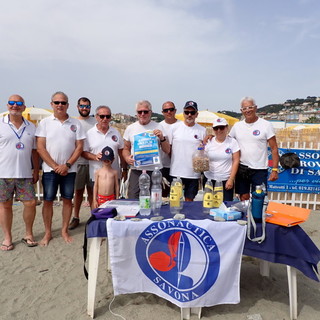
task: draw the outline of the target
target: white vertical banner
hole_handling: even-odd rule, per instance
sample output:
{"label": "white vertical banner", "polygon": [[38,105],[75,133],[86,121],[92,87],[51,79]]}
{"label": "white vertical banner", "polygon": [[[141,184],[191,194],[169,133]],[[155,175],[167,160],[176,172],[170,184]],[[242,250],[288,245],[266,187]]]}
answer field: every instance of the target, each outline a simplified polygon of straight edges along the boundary
{"label": "white vertical banner", "polygon": [[220,304],[233,304],[241,302],[239,290],[241,259],[246,235],[246,226],[242,226],[234,222],[215,222],[211,220],[164,220],[156,222],[145,219],[141,221],[116,221],[112,219],[107,219],[107,228],[113,284],[115,295],[130,293],[147,292],[153,293],[181,307],[202,307]]}

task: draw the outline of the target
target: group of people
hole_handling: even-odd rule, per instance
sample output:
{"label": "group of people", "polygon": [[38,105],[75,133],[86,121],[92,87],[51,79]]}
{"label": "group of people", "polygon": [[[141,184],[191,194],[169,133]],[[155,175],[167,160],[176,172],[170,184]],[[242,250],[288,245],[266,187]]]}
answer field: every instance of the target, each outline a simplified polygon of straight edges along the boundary
{"label": "group of people", "polygon": [[[157,137],[161,156],[156,166],[162,170],[163,177],[170,183],[174,177],[181,177],[184,187],[184,196],[186,201],[193,201],[199,189],[200,173],[193,171],[192,156],[199,145],[204,144],[209,156],[210,168],[203,175],[214,182],[223,180],[225,200],[232,200],[235,191],[242,200],[249,199],[250,191],[263,182],[267,186],[268,174],[268,144],[271,149],[273,164],[269,180],[277,180],[279,156],[274,130],[270,123],[256,116],[257,107],[253,98],[245,97],[241,102],[241,109],[244,119],[234,125],[228,135],[228,122],[223,118],[216,119],[213,124],[214,136],[206,136],[206,129],[195,122],[199,112],[195,101],[187,101],[183,109],[184,120],[180,121],[175,118],[176,110],[175,104],[169,100],[162,105],[163,121],[158,123],[151,120],[152,104],[145,100],[136,103],[136,113],[137,121],[127,127],[122,138],[117,129],[110,126],[111,112],[110,107],[102,105],[96,108],[94,117],[90,116],[92,102],[84,96],[76,102],[79,115],[76,119],[69,116],[67,112],[69,106],[68,97],[64,92],[55,92],[51,98],[52,115],[42,120],[37,128],[21,115],[26,107],[23,97],[16,95],[10,96],[7,104],[8,114],[0,119],[0,223],[4,236],[0,249],[7,252],[15,248],[12,241],[13,197],[24,204],[23,216],[26,230],[21,242],[30,247],[38,245],[32,231],[36,210],[36,203],[34,185],[39,179],[39,164],[42,160],[43,207],[42,211],[45,233],[39,245],[47,246],[52,238],[53,203],[59,187],[62,199],[62,224],[61,235],[67,243],[73,241],[68,231],[78,227],[80,220],[79,214],[85,188],[87,189],[88,200],[92,209],[105,202],[119,197],[119,182],[122,177],[125,181],[130,168],[127,198],[132,199],[139,199],[139,177],[144,169],[150,176],[156,165],[140,167],[134,160],[134,144],[136,135],[146,132],[151,132]],[[168,195],[168,187],[164,187],[164,195]],[[71,220],[73,206],[73,216]]]}

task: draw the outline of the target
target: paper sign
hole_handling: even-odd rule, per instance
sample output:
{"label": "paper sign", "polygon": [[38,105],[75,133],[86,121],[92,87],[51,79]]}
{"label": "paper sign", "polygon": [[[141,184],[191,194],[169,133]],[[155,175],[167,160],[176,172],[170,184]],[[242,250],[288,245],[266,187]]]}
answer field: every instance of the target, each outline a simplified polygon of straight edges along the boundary
{"label": "paper sign", "polygon": [[158,139],[152,132],[148,131],[134,136],[133,151],[135,163],[135,167],[147,166],[152,165],[158,165],[162,162],[160,162],[159,146]]}

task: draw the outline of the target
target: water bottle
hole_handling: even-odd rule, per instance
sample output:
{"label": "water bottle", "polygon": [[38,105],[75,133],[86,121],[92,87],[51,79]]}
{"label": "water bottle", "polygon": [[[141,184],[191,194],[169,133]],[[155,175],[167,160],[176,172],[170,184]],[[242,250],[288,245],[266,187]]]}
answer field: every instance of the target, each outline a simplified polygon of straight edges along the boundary
{"label": "water bottle", "polygon": [[213,207],[219,208],[223,201],[223,185],[222,181],[216,181],[215,184],[213,192]]}
{"label": "water bottle", "polygon": [[180,198],[180,202],[179,213],[182,209],[183,205],[183,186],[182,181],[180,177],[180,176],[177,177],[177,181],[176,185],[179,192]]}
{"label": "water bottle", "polygon": [[139,199],[140,213],[142,216],[146,216],[150,215],[151,211],[150,202],[150,178],[148,174],[147,175],[146,170],[143,170],[142,173],[139,178],[139,189],[140,187]]}
{"label": "water bottle", "polygon": [[206,184],[205,185],[203,199],[203,210],[204,214],[208,214],[210,213],[210,209],[212,208],[214,203],[213,190],[213,186],[211,180],[207,180]]}
{"label": "water bottle", "polygon": [[266,193],[262,190],[262,186],[257,184],[256,189],[253,193],[252,191],[252,202],[251,207],[253,219],[257,221],[261,221],[263,212],[264,201]]}
{"label": "water bottle", "polygon": [[151,193],[151,208],[153,215],[160,215],[160,211],[162,203],[162,174],[158,167],[155,167],[155,169],[152,173],[151,178],[152,182]]}
{"label": "water bottle", "polygon": [[181,209],[182,205],[181,203],[182,187],[182,183],[176,178],[174,178],[171,184],[170,193],[170,212],[173,214],[179,213]]}

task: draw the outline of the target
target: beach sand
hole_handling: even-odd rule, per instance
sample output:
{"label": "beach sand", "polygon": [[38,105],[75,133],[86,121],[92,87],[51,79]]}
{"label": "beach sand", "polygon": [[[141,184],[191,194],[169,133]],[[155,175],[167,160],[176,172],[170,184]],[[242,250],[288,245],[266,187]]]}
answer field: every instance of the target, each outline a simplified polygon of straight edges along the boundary
{"label": "beach sand", "polygon": [[[22,204],[16,203],[14,209],[13,234],[15,249],[9,252],[0,252],[0,320],[7,320],[15,319],[20,320],[81,320],[90,319],[86,312],[87,296],[87,282],[83,273],[83,264],[82,247],[85,221],[89,218],[90,212],[88,207],[81,207],[81,226],[70,232],[74,239],[73,244],[66,244],[60,236],[61,220],[61,206],[55,206],[53,224],[54,238],[47,247],[41,247],[29,248],[19,242],[24,235],[24,225],[22,217]],[[271,273],[269,278],[263,277],[259,274],[259,260],[244,256],[241,272],[241,302],[236,305],[222,305],[202,309],[202,319],[246,320],[251,315],[261,315],[262,320],[278,320],[289,319],[289,308],[286,266],[278,264],[271,264]],[[180,308],[152,294],[132,294],[117,296],[111,307],[112,311],[123,316],[126,320],[156,320],[160,319],[173,320],[180,320]],[[305,320],[320,319],[320,283],[307,278],[298,270],[298,320]],[[106,319],[120,319],[109,312],[109,304],[113,297],[111,275],[107,272],[105,262],[105,250],[101,250],[101,254],[96,295],[95,319],[99,320]],[[301,225],[319,248],[320,246],[320,211],[311,212],[309,220]],[[37,209],[37,213],[34,229],[34,234],[37,240],[41,240],[44,231],[41,214],[42,204]],[[191,319],[197,319],[197,315],[192,315]]]}

